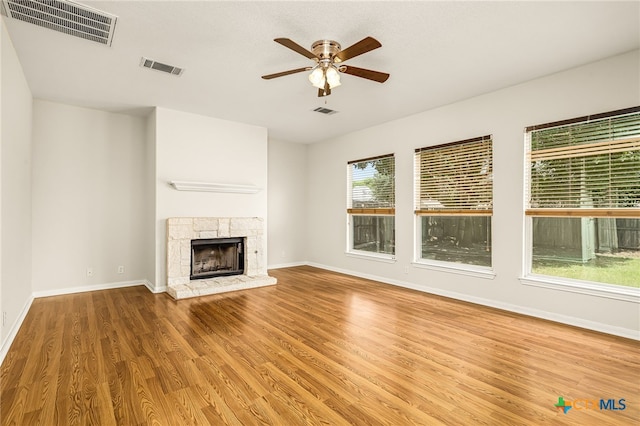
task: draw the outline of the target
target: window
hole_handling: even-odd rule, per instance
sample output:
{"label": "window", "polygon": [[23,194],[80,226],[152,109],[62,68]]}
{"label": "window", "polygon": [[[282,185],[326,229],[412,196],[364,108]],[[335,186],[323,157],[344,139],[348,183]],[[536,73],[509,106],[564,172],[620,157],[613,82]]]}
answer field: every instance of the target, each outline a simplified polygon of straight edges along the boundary
{"label": "window", "polygon": [[348,252],[375,255],[392,258],[395,254],[395,159],[393,154],[354,161],[348,163],[348,198],[347,213],[349,225]]}
{"label": "window", "polygon": [[629,287],[640,287],[640,107],[526,128],[526,177],[527,261],[528,275],[546,276],[570,283],[578,281]]}
{"label": "window", "polygon": [[476,266],[482,268],[491,267],[491,222],[493,197],[492,142],[491,135],[477,138],[419,149],[415,151],[415,212],[417,221],[418,237],[417,257],[419,261],[451,263]]}

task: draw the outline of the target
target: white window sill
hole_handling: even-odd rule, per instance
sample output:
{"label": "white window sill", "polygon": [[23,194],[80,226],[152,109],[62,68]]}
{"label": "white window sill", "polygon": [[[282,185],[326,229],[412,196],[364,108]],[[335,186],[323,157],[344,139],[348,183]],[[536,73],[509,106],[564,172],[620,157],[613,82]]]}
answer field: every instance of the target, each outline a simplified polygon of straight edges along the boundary
{"label": "white window sill", "polygon": [[356,258],[381,262],[386,263],[396,263],[396,259],[395,256],[391,255],[377,253],[357,251],[345,251],[346,256]]}
{"label": "white window sill", "polygon": [[494,271],[490,268],[476,266],[449,262],[444,262],[429,260],[423,260],[413,261],[412,263],[415,267],[449,273],[453,273],[487,279],[494,279],[496,275]]}
{"label": "white window sill", "polygon": [[531,274],[525,277],[520,278],[521,284],[545,288],[609,298],[613,299],[640,303],[640,289],[638,288],[613,285],[555,277]]}

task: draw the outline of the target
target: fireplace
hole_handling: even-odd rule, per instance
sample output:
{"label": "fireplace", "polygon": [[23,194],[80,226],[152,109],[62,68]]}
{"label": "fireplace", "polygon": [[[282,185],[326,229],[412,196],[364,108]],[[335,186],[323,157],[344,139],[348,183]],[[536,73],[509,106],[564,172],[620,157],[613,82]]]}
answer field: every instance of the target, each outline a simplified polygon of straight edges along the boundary
{"label": "fireplace", "polygon": [[239,275],[244,274],[244,238],[216,238],[212,239],[201,239],[191,240],[191,270],[190,279],[195,280],[224,276]]}
{"label": "fireplace", "polygon": [[[167,283],[167,293],[175,299],[189,298],[272,285],[278,281],[268,275],[266,265],[266,245],[263,219],[256,217],[180,217],[167,219],[167,263],[166,267]],[[212,243],[224,243],[217,252],[201,246]],[[219,266],[212,266],[212,262],[217,262]]]}

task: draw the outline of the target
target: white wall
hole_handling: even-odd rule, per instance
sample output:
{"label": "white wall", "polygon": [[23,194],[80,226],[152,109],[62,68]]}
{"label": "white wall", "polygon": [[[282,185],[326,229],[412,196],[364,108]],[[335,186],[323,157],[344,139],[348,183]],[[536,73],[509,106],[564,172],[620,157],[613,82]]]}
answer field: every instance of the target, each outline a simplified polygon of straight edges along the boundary
{"label": "white wall", "polygon": [[[156,268],[155,283],[156,289],[166,286],[166,218],[173,217],[262,217],[267,224],[267,132],[266,128],[161,108],[156,108],[156,115]],[[215,183],[253,185],[262,189],[254,194],[177,191],[168,184],[173,180]],[[265,240],[263,250],[267,251],[267,244]]]}
{"label": "white wall", "polygon": [[[88,109],[39,100],[34,101],[33,121],[33,291],[37,294],[55,293],[65,289],[141,280],[146,279],[145,246],[146,173],[144,165],[146,126],[145,118]],[[117,274],[117,268],[121,265],[125,267],[125,274]],[[93,268],[93,276],[87,276],[87,267]]]}
{"label": "white wall", "polygon": [[3,308],[2,289],[3,285],[2,274],[2,206],[2,144],[3,115],[2,114],[3,109],[2,105],[4,101],[2,98],[3,87],[2,78],[2,65],[4,62],[2,52],[6,51],[3,45],[3,41],[7,36],[3,19],[0,17],[0,360],[3,360],[5,351],[4,347],[5,341],[5,330],[4,332],[5,325],[3,322]]}
{"label": "white wall", "polygon": [[1,122],[0,189],[1,211],[0,234],[1,244],[0,303],[1,311],[7,313],[6,324],[1,328],[0,341],[0,361],[7,348],[5,344],[10,334],[15,333],[19,318],[25,308],[30,305],[32,291],[31,276],[31,150],[32,96],[15,51],[4,24],[0,19],[1,74],[0,79]]}
{"label": "white wall", "polygon": [[156,275],[156,257],[157,245],[165,245],[156,241],[156,153],[156,111],[155,107],[146,120],[146,133],[144,167],[146,172],[144,185],[145,191],[144,236],[144,250],[145,276],[151,289],[156,287],[155,279]]}
{"label": "white wall", "polygon": [[268,268],[275,268],[303,264],[307,259],[307,243],[306,239],[307,219],[307,145],[282,142],[270,139],[268,146],[268,214],[269,218],[268,241]]}
{"label": "white wall", "polygon": [[0,360],[4,359],[4,355],[5,351],[4,347],[5,341],[5,325],[2,318],[3,307],[2,290],[3,285],[2,274],[2,205],[2,143],[3,116],[2,113],[3,109],[1,105],[5,102],[2,98],[3,87],[2,78],[2,65],[4,62],[2,53],[6,50],[3,44],[3,40],[7,37],[6,30],[4,26],[4,22],[2,18],[0,18]]}
{"label": "white wall", "polygon": [[[308,200],[308,259],[313,264],[359,275],[375,277],[389,282],[487,304],[629,335],[638,334],[640,307],[635,303],[522,285],[518,279],[522,274],[523,238],[523,130],[526,126],[640,105],[640,54],[636,51],[502,90],[312,145],[308,149]],[[413,188],[413,153],[416,148],[480,136],[492,133],[494,144],[494,175],[493,264],[496,276],[493,280],[417,268],[412,265],[414,241]],[[346,161],[394,152],[396,156],[396,264],[388,264],[345,256],[346,214]]]}

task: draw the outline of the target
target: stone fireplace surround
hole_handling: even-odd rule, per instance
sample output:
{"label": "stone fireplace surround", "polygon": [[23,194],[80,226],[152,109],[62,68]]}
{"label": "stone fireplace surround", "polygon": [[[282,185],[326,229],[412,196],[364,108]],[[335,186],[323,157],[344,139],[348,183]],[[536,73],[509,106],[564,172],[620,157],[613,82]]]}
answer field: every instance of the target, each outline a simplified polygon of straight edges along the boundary
{"label": "stone fireplace surround", "polygon": [[[264,222],[262,218],[252,217],[232,217],[228,218],[210,217],[180,217],[167,219],[167,293],[175,299],[181,299],[252,288],[276,284],[277,280],[267,274],[265,254],[263,248]],[[191,240],[199,239],[222,238],[239,237],[245,238],[245,272],[241,275],[236,275],[194,280],[190,280],[191,256]]]}

